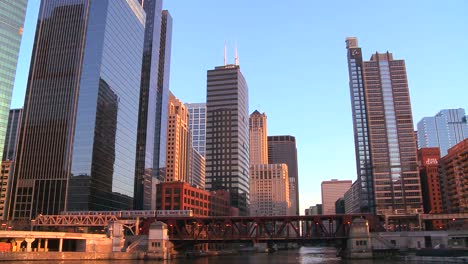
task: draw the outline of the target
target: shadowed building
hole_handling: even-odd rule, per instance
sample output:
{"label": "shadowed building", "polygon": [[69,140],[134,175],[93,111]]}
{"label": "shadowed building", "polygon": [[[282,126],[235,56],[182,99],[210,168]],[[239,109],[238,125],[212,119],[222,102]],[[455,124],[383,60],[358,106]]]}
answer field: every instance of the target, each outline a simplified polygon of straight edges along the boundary
{"label": "shadowed building", "polygon": [[27,4],[27,0],[12,0],[8,1],[0,1],[0,94],[0,160],[4,160],[11,159],[11,157],[6,159],[1,156],[4,155],[4,146],[10,109],[11,97],[15,79],[16,69],[24,23]]}
{"label": "shadowed building", "polygon": [[338,180],[334,179],[330,181],[323,181],[321,184],[322,208],[323,215],[331,215],[336,214],[335,204],[338,199],[344,197],[344,194],[351,188],[352,182],[351,180]]}
{"label": "shadowed building", "polygon": [[207,116],[206,139],[206,189],[212,191],[225,189],[229,191],[231,198],[231,206],[239,209],[239,215],[247,215],[249,211],[249,143],[248,88],[239,66],[230,64],[231,65],[220,66],[208,71],[207,76]]}
{"label": "shadowed building", "polygon": [[156,184],[165,180],[166,164],[166,154],[168,113],[169,83],[170,63],[172,32],[172,18],[167,10],[162,10],[162,0],[138,0],[141,4],[146,14],[146,22],[141,72],[141,84],[139,101],[138,132],[136,152],[136,159],[134,191],[135,192],[134,209],[143,210],[156,209]]}
{"label": "shadowed building", "polygon": [[422,213],[422,198],[419,174],[417,163],[417,152],[405,64],[405,60],[394,60],[391,52],[372,54],[370,61],[363,61],[361,50],[358,46],[357,38],[351,37],[346,39],[346,46],[348,53],[349,81],[353,116],[353,121],[355,138],[356,160],[358,179],[360,208],[360,212],[370,212],[382,215],[389,215],[396,214],[401,215]]}
{"label": "shadowed building", "polygon": [[65,210],[119,210],[132,208],[134,191],[133,186],[138,113],[145,18],[145,13],[136,0],[78,0],[74,1],[42,1],[40,9],[24,107],[23,119],[16,162],[12,219],[30,219],[39,214],[57,214]]}
{"label": "shadowed building", "polygon": [[268,164],[279,164],[283,163],[287,165],[288,170],[289,188],[289,198],[291,205],[293,215],[299,215],[299,198],[298,177],[297,154],[296,144],[295,137],[286,135],[281,136],[268,136]]}

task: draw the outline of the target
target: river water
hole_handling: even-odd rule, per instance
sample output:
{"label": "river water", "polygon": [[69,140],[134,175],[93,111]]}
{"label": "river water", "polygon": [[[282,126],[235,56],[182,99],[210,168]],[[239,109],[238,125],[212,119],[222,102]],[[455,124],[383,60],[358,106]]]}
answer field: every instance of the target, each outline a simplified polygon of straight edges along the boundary
{"label": "river water", "polygon": [[[86,264],[158,264],[243,264],[311,264],[317,263],[330,264],[392,264],[408,263],[406,262],[393,259],[381,260],[343,260],[335,256],[336,252],[335,248],[323,247],[302,247],[298,250],[281,251],[271,254],[262,253],[252,254],[246,254],[227,256],[206,257],[191,259],[178,259],[167,261],[145,261],[141,260],[103,261],[23,261],[17,261],[15,264]],[[412,264],[418,262],[410,262]]]}

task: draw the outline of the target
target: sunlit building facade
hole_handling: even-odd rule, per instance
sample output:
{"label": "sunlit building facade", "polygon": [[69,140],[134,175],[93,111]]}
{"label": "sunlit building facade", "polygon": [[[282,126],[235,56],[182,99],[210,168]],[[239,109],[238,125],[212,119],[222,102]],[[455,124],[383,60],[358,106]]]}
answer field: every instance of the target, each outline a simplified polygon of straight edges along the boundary
{"label": "sunlit building facade", "polygon": [[323,181],[321,184],[322,208],[322,213],[325,215],[331,215],[336,214],[336,210],[335,205],[336,201],[340,198],[343,198],[345,193],[351,188],[352,182],[351,180],[338,180],[334,179],[329,181]]}
{"label": "sunlit building facade", "polygon": [[295,210],[291,210],[291,206],[289,198],[289,189],[288,170],[286,164],[255,164],[250,166],[250,216],[266,216],[289,215],[294,215]]}
{"label": "sunlit building facade", "polygon": [[421,188],[417,160],[416,142],[413,127],[413,122],[405,64],[405,60],[394,60],[391,52],[372,54],[370,61],[363,61],[361,49],[358,45],[356,37],[346,38],[346,45],[348,52],[348,60],[355,141],[357,174],[360,191],[359,197],[361,212],[372,212],[380,215],[397,214],[414,214],[423,212]]}
{"label": "sunlit building facade", "polygon": [[189,182],[191,149],[191,137],[188,125],[189,114],[185,105],[171,93],[169,97],[168,126],[167,130],[166,175],[166,182],[176,181]]}
{"label": "sunlit building facade", "polygon": [[199,153],[205,157],[206,141],[206,103],[188,103],[186,105],[189,111],[189,126],[192,136],[192,147]]}
{"label": "sunlit building facade", "polygon": [[256,110],[250,115],[249,122],[249,131],[250,139],[249,137],[250,161],[250,165],[259,164],[268,164],[268,152],[267,129],[267,118],[265,113],[262,114]]}

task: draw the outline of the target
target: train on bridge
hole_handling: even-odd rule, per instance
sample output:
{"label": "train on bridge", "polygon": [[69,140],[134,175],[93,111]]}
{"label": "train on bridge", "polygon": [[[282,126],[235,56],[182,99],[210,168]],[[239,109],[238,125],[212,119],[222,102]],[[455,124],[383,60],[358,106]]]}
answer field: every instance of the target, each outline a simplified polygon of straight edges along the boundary
{"label": "train on bridge", "polygon": [[193,210],[129,210],[127,211],[65,211],[60,213],[60,215],[70,215],[89,216],[87,215],[94,216],[99,216],[99,215],[103,216],[110,215],[125,219],[126,218],[135,218],[139,217],[148,218],[155,217],[153,218],[162,217],[193,217]]}

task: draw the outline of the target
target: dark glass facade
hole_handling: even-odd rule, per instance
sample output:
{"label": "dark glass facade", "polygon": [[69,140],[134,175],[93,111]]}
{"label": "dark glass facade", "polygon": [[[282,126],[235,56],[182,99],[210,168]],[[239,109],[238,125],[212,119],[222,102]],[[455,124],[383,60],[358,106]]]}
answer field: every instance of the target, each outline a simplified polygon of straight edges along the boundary
{"label": "dark glass facade", "polygon": [[4,147],[3,158],[4,161],[9,160],[15,160],[16,151],[18,136],[20,129],[22,115],[23,109],[11,109],[8,120],[8,124],[6,132]]}
{"label": "dark glass facade", "polygon": [[167,11],[162,11],[162,0],[139,0],[146,13],[146,25],[144,41],[144,48],[141,72],[141,85],[139,105],[138,130],[134,193],[135,191],[134,209],[156,209],[156,184],[165,180],[165,175],[167,132],[167,113],[169,86],[170,56],[171,50],[172,24],[172,19],[170,15]]}
{"label": "dark glass facade", "polygon": [[231,206],[238,208],[240,215],[247,215],[249,211],[249,125],[248,102],[248,87],[238,65],[228,65],[217,67],[213,70],[209,70],[207,74],[207,107],[206,144],[206,189],[213,191],[223,189],[228,190],[231,197]]}
{"label": "dark glass facade", "polygon": [[145,24],[145,14],[136,0],[62,0],[58,1],[42,1],[38,21],[26,95],[16,166],[15,198],[12,219],[29,219],[38,214],[56,214],[65,210],[119,210],[132,208],[133,200],[138,113],[141,73],[141,61]]}
{"label": "dark glass facade", "polygon": [[[0,155],[4,154],[4,148],[5,136],[7,129],[11,98],[15,77],[17,62],[22,34],[27,4],[27,0],[2,0],[0,3]],[[6,160],[5,158],[0,156],[0,160]]]}
{"label": "dark glass facade", "polygon": [[291,211],[295,211],[295,215],[300,215],[299,208],[299,192],[297,155],[297,151],[295,137],[287,135],[283,135],[279,136],[268,136],[268,164],[276,164],[283,163],[287,164],[288,169],[289,185],[289,197],[291,204]]}
{"label": "dark glass facade", "polygon": [[370,147],[370,141],[368,124],[367,119],[366,101],[363,76],[363,66],[362,51],[357,45],[357,39],[349,37],[346,41],[348,52],[348,63],[352,112],[354,133],[355,149],[357,175],[357,180],[360,191],[358,192],[359,197],[355,198],[359,201],[360,212],[368,212],[375,213],[374,186],[374,181],[372,171],[372,165]]}

